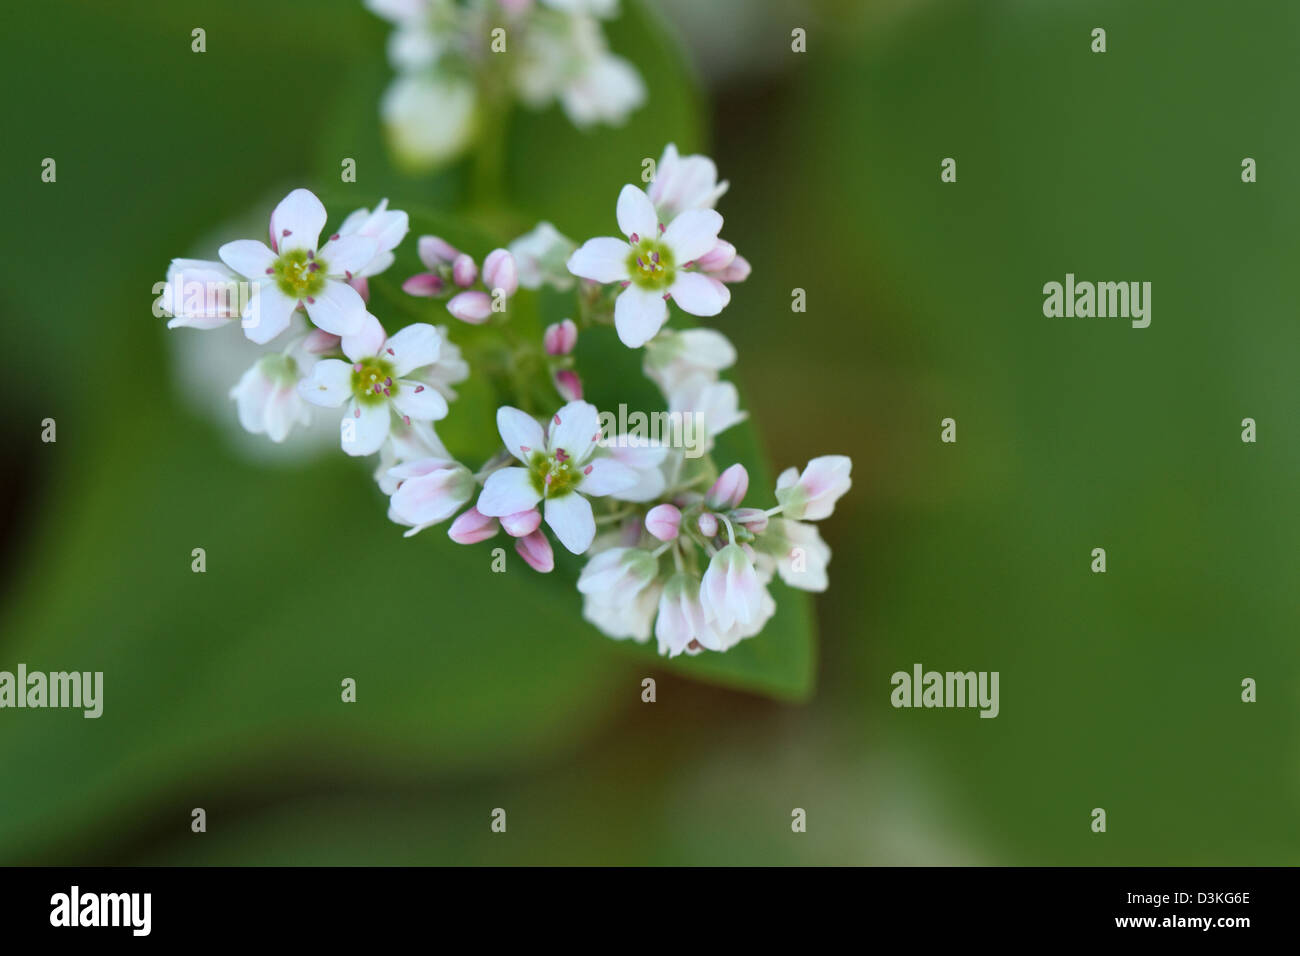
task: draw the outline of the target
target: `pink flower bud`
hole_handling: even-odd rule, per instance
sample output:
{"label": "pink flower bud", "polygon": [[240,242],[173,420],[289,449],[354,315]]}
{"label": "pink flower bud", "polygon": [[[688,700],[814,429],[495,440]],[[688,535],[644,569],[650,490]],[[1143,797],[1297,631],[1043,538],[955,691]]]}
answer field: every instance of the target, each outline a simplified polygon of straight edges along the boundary
{"label": "pink flower bud", "polygon": [[751,265],[744,257],[737,255],[727,267],[718,272],[713,273],[713,277],[727,284],[741,282],[749,277],[751,270]]}
{"label": "pink flower bud", "polygon": [[766,530],[769,520],[768,515],[762,509],[748,508],[743,508],[732,511],[731,520],[756,535],[761,534]]}
{"label": "pink flower bud", "polygon": [[535,570],[541,573],[549,573],[554,568],[554,557],[552,547],[544,534],[539,529],[525,537],[516,539],[515,548],[518,554]]}
{"label": "pink flower bud", "polygon": [[570,354],[576,346],[577,334],[577,328],[571,319],[566,319],[561,322],[549,325],[545,330],[543,343],[545,352],[549,355],[558,356]]}
{"label": "pink flower bud", "polygon": [[499,526],[496,518],[485,516],[473,506],[456,518],[450,527],[448,533],[450,538],[458,544],[473,544],[490,538],[496,535]]}
{"label": "pink flower bud", "polygon": [[368,280],[365,276],[353,276],[348,282],[361,296],[364,302],[368,303],[370,300],[370,294]]}
{"label": "pink flower bud", "polygon": [[697,526],[700,532],[707,538],[715,537],[718,533],[718,522],[716,517],[710,513],[706,512],[701,514],[697,520]]}
{"label": "pink flower bud", "polygon": [[571,370],[565,369],[556,372],[554,376],[554,385],[561,396],[566,402],[582,400],[583,395],[582,383],[577,373]]}
{"label": "pink flower bud", "polygon": [[444,287],[444,280],[439,276],[433,273],[418,273],[405,280],[402,285],[403,291],[410,295],[420,297],[432,297],[441,293]]}
{"label": "pink flower bud", "polygon": [[459,319],[471,324],[481,324],[488,319],[492,311],[492,302],[487,293],[480,291],[467,291],[458,294],[447,302],[447,309],[450,314]]}
{"label": "pink flower bud", "polygon": [[747,492],[749,479],[745,468],[738,463],[727,468],[719,477],[706,495],[706,502],[710,508],[725,510],[738,507]]}
{"label": "pink flower bud", "polygon": [[500,289],[507,298],[514,295],[519,285],[515,260],[509,250],[498,248],[489,253],[484,262],[483,271],[484,286],[492,291]]}
{"label": "pink flower bud", "polygon": [[460,254],[458,250],[439,237],[428,235],[419,238],[417,245],[417,253],[422,263],[431,271],[453,263]]}
{"label": "pink flower bud", "polygon": [[712,249],[695,261],[697,266],[702,271],[712,273],[718,272],[728,267],[736,257],[736,250],[733,244],[719,238]]}
{"label": "pink flower bud", "polygon": [[672,504],[664,503],[650,509],[645,518],[645,525],[648,532],[659,540],[665,542],[678,538],[681,518],[680,510]]}
{"label": "pink flower bud", "polygon": [[458,255],[452,265],[452,278],[456,285],[466,288],[473,284],[477,276],[477,266],[473,258],[466,254]]}
{"label": "pink flower bud", "polygon": [[508,516],[504,516],[500,520],[502,526],[510,536],[517,538],[525,537],[537,530],[540,525],[542,516],[539,510],[534,507]]}

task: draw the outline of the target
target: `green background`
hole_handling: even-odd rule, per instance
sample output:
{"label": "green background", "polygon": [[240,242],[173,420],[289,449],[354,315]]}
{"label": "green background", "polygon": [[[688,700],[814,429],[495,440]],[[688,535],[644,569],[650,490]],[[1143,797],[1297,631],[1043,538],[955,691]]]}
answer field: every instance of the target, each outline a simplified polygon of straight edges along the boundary
{"label": "green background", "polygon": [[[1295,414],[1297,183],[1300,8],[1275,2],[723,4],[692,16],[629,0],[609,37],[645,75],[651,98],[623,129],[577,133],[556,110],[512,116],[503,140],[505,178],[484,180],[484,154],[419,181],[392,170],[377,130],[387,27],[351,1],[161,3],[56,0],[13,8],[0,77],[7,92],[1,341],[4,459],[0,669],[105,671],[105,716],[87,721],[74,711],[0,711],[0,863],[790,863],[1287,864],[1297,862],[1296,480],[1300,450]],[[771,465],[751,497],[766,499],[775,471],[827,452],[854,457],[854,488],[821,529],[834,551],[830,592],[811,601],[782,588],[778,620],[732,655],[665,665],[582,625],[570,561],[548,579],[518,569],[492,576],[487,548],[456,548],[437,530],[404,541],[364,469],[340,455],[256,465],[235,452],[225,428],[191,411],[166,336],[149,307],[171,256],[213,255],[212,232],[239,218],[260,222],[288,187],[307,184],[327,198],[332,221],[383,196],[481,254],[543,216],[577,239],[612,232],[616,191],[668,142],[713,154],[732,187],[719,208],[754,273],[715,324],[739,346],[737,377],[757,426],[728,437],[723,453]],[[924,667],[1001,672],[1001,714],[890,708],[890,674]],[[1041,286],[1070,272],[1082,279],[1152,281],[1152,323],[1043,317]],[[482,442],[492,398],[469,388],[445,430],[454,452]],[[606,349],[614,364],[589,385],[611,396],[636,357]],[[730,72],[709,72],[708,44],[745,48]],[[358,183],[338,183],[340,157],[358,159]],[[339,703],[341,677],[358,680],[358,703]],[[190,833],[190,808],[206,808],[208,833]],[[957,159],[958,182],[940,183],[941,158]],[[957,420],[958,443],[939,443],[943,417]],[[1089,572],[1092,548],[1107,549],[1107,574]],[[1258,680],[1258,703],[1240,702],[1242,678]],[[207,549],[207,574],[190,573],[193,547]],[[658,702],[641,703],[642,677],[658,680]],[[1107,809],[1108,833],[1090,832],[1092,808]],[[494,807],[508,811],[507,834],[489,832]],[[1244,156],[1258,161],[1259,182],[1240,182]],[[808,811],[808,833],[791,833],[792,808]],[[208,53],[190,52],[193,27],[206,28]],[[1095,26],[1107,29],[1108,52],[1089,52]],[[39,441],[45,417],[58,420],[57,444]],[[45,156],[58,160],[56,184],[39,181]],[[791,289],[807,290],[807,313],[790,312]],[[1239,440],[1245,416],[1258,421],[1258,443]],[[807,53],[790,51],[792,28],[807,29]],[[524,304],[538,323],[561,304]],[[408,247],[392,277],[414,271]]]}

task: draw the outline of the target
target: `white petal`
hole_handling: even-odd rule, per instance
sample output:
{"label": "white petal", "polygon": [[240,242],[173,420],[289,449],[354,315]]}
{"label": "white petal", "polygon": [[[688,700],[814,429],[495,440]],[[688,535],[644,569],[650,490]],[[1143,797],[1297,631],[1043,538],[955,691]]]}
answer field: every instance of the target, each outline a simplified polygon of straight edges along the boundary
{"label": "white petal", "polygon": [[482,514],[493,517],[503,517],[532,508],[542,497],[534,488],[528,469],[511,467],[498,470],[488,477],[476,506]]}
{"label": "white petal", "polygon": [[662,237],[662,241],[672,249],[679,266],[699,258],[713,249],[724,221],[720,214],[710,209],[693,209],[681,213],[669,224]]}
{"label": "white petal", "polygon": [[345,362],[338,359],[324,359],[315,364],[309,377],[305,378],[298,383],[298,390],[303,399],[318,406],[336,408],[342,405],[351,395],[352,368]]}
{"label": "white petal", "polygon": [[339,336],[353,335],[362,328],[367,314],[365,302],[357,291],[348,284],[331,279],[326,281],[323,290],[310,301],[305,301],[306,310],[312,322],[323,330]]}
{"label": "white petal", "polygon": [[508,406],[502,406],[497,413],[497,424],[499,432],[507,450],[522,462],[527,465],[531,452],[546,449],[546,439],[541,427],[535,419],[518,409]]}
{"label": "white petal", "polygon": [[429,421],[443,419],[448,413],[449,409],[446,401],[440,393],[431,386],[416,381],[406,380],[398,380],[392,400],[400,413],[415,421]]}
{"label": "white petal", "polygon": [[631,248],[625,241],[611,237],[590,239],[573,253],[567,261],[567,267],[572,274],[601,283],[609,283],[628,279],[629,275],[627,264],[631,253]]}
{"label": "white petal", "polygon": [[593,461],[586,467],[591,469],[586,475],[580,486],[581,493],[596,496],[615,494],[633,488],[639,481],[638,472],[631,467],[608,458],[601,458]]}
{"label": "white petal", "polygon": [[265,281],[267,269],[272,268],[276,260],[275,254],[262,242],[255,240],[237,240],[223,245],[218,250],[219,257],[232,270],[242,276],[260,281]]}
{"label": "white petal", "polygon": [[293,249],[315,250],[320,233],[326,223],[327,213],[321,201],[309,190],[300,188],[294,190],[278,204],[271,217],[271,234],[277,249],[281,254]]}
{"label": "white petal", "polygon": [[730,302],[730,292],[724,284],[702,273],[679,272],[669,291],[673,299],[683,311],[698,316],[716,316]]}
{"label": "white petal", "polygon": [[617,219],[621,232],[626,236],[636,235],[640,238],[656,238],[658,234],[658,218],[653,204],[643,190],[631,184],[626,184],[620,193],[617,203]]}
{"label": "white petal", "polygon": [[291,317],[298,304],[296,300],[285,295],[272,283],[262,283],[257,285],[244,310],[241,322],[246,338],[257,344],[264,344],[272,340],[289,326]]}
{"label": "white petal", "polygon": [[660,293],[630,284],[618,297],[615,304],[615,323],[619,338],[629,348],[639,348],[656,335],[667,320],[668,314],[667,306]]}
{"label": "white petal", "polygon": [[343,278],[347,273],[358,274],[371,260],[379,250],[378,242],[374,238],[358,235],[340,237],[327,243],[319,250],[318,257],[324,264],[328,275]]}
{"label": "white petal", "polygon": [[544,510],[546,522],[563,545],[572,553],[581,554],[589,548],[595,536],[596,527],[590,503],[580,494],[571,492],[559,498],[546,499]]}
{"label": "white petal", "polygon": [[394,365],[394,371],[397,376],[404,376],[416,369],[434,364],[439,357],[441,338],[435,327],[425,323],[416,323],[399,331],[389,338],[385,346],[389,353],[388,358]]}
{"label": "white petal", "polygon": [[[344,451],[351,456],[366,456],[378,451],[388,436],[392,417],[389,402],[369,403],[363,405],[353,400],[348,406],[347,414],[351,415],[355,430],[349,441],[344,430],[342,445]],[[360,409],[360,417],[356,415],[356,409]],[[347,419],[343,421],[345,429]]]}
{"label": "white petal", "polygon": [[584,401],[574,401],[567,404],[557,412],[549,424],[546,448],[553,453],[560,449],[566,451],[574,464],[585,462],[589,458],[601,431],[599,412],[593,405]]}
{"label": "white petal", "polygon": [[341,347],[345,355],[354,362],[379,355],[387,337],[385,331],[377,318],[367,312],[359,329],[351,335],[342,336]]}

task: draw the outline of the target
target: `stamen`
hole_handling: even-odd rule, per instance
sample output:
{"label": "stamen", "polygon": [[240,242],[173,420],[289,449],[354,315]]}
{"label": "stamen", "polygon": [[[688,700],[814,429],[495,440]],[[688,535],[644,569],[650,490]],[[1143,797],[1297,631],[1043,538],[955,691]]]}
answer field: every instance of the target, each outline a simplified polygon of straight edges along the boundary
{"label": "stamen", "polygon": [[584,468],[583,475],[590,475],[593,469],[594,465],[589,465]]}
{"label": "stamen", "polygon": [[291,231],[287,229],[282,229],[282,236],[285,237],[292,235]]}
{"label": "stamen", "polygon": [[391,387],[392,383],[392,378],[390,376],[385,378],[384,384]]}
{"label": "stamen", "polygon": [[629,236],[630,240],[634,245],[640,241],[638,234],[634,232]]}
{"label": "stamen", "polygon": [[424,386],[420,385],[414,390],[415,394],[421,393],[425,388]]}

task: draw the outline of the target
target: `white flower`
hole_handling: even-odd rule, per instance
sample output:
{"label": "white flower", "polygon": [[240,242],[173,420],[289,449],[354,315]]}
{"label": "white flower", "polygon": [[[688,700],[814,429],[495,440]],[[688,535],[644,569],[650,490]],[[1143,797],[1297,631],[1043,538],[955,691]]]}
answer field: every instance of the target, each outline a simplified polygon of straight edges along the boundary
{"label": "white flower", "polygon": [[674,657],[684,652],[697,653],[707,644],[717,645],[718,641],[706,619],[705,612],[700,600],[700,578],[684,572],[679,572],[669,579],[662,591],[659,601],[655,630],[659,654]]}
{"label": "white flower", "polygon": [[391,496],[396,489],[399,481],[388,474],[394,466],[429,458],[450,459],[450,455],[430,423],[412,420],[408,425],[405,421],[393,420],[389,435],[379,449],[379,461],[374,472],[374,479],[383,493]]}
{"label": "white flower", "polygon": [[459,155],[474,136],[477,123],[477,95],[474,83],[456,76],[399,75],[384,93],[381,109],[385,130],[396,159],[407,168],[417,171],[428,170]]}
{"label": "white flower", "polygon": [[576,244],[558,232],[551,223],[542,221],[531,231],[511,242],[508,247],[516,262],[519,284],[527,289],[537,289],[546,284],[560,291],[566,291],[574,285],[574,279],[565,266],[567,259],[576,250]]}
{"label": "white flower", "polygon": [[519,409],[507,406],[497,409],[498,430],[508,451],[526,467],[501,468],[489,476],[476,506],[483,515],[502,517],[525,511],[544,499],[544,515],[547,524],[566,548],[577,555],[586,551],[595,536],[595,521],[587,495],[604,496],[631,487],[637,480],[634,470],[609,458],[592,459],[601,435],[599,415],[595,407],[583,401],[569,402],[552,417],[547,434],[536,420]]}
{"label": "white flower", "polygon": [[616,499],[637,503],[652,501],[663,493],[666,483],[663,467],[669,450],[665,445],[651,442],[636,435],[619,435],[602,442],[602,451],[615,461],[626,466],[635,473],[636,483],[611,495]]}
{"label": "white flower", "polygon": [[342,347],[351,363],[336,359],[325,359],[316,364],[310,377],[300,382],[299,389],[306,400],[320,406],[335,408],[346,405],[341,431],[341,446],[347,454],[355,456],[369,455],[378,452],[390,433],[394,412],[406,423],[442,419],[448,412],[447,402],[435,389],[407,376],[436,361],[439,353],[440,339],[435,327],[422,323],[411,325],[387,339],[377,319],[367,314],[368,322],[361,334],[343,338]]}
{"label": "white flower", "polygon": [[428,527],[450,518],[472,497],[477,484],[469,470],[455,461],[443,458],[428,458],[392,467],[387,475],[398,482],[390,501],[389,518],[396,523],[410,526],[403,536],[409,537]]}
{"label": "white flower", "polygon": [[708,623],[718,631],[730,631],[738,627],[742,631],[751,627],[760,619],[765,589],[760,581],[751,558],[739,544],[731,543],[722,548],[713,556],[701,582],[700,600]]}
{"label": "white flower", "polygon": [[614,321],[620,338],[628,347],[639,348],[656,335],[668,319],[667,298],[671,297],[684,311],[697,316],[717,315],[731,299],[726,285],[700,272],[691,270],[694,260],[714,247],[723,219],[715,210],[687,210],[666,226],[659,222],[653,204],[644,192],[631,184],[624,186],[617,203],[617,222],[628,239],[602,238],[588,240],[568,260],[568,268],[575,275],[601,283],[621,282],[626,286],[616,299]]}
{"label": "white flower", "polygon": [[781,518],[773,518],[762,538],[763,544],[774,549],[772,553],[777,572],[787,585],[807,591],[822,592],[828,588],[827,567],[831,557],[831,551],[824,541],[815,525]]}
{"label": "white flower", "polygon": [[179,258],[170,262],[165,285],[158,304],[164,313],[172,317],[167,324],[168,329],[183,327],[207,330],[224,326],[234,319],[240,318],[245,302],[241,296],[242,284],[239,276],[220,262]]}
{"label": "white flower", "polygon": [[851,461],[847,456],[831,455],[811,459],[801,473],[790,467],[777,478],[776,497],[784,516],[790,519],[816,521],[830,516],[838,499],[851,488]]}
{"label": "white flower", "polygon": [[374,257],[379,243],[365,235],[335,236],[317,251],[317,241],[328,217],[324,206],[314,194],[302,188],[293,190],[273,211],[270,224],[271,248],[256,240],[238,240],[224,244],[217,253],[228,267],[254,284],[254,291],[242,313],[245,336],[259,344],[267,343],[288,328],[293,311],[302,306],[315,326],[338,336],[357,333],[366,315],[365,304],[358,292],[346,283]]}
{"label": "white flower", "polygon": [[617,16],[619,0],[539,0],[543,5],[557,11],[574,15],[587,15],[605,19]]}
{"label": "white flower", "polygon": [[704,377],[696,377],[685,382],[668,396],[670,414],[695,415],[703,431],[701,446],[704,453],[712,450],[716,437],[727,429],[746,420],[747,413],[739,409],[739,395],[734,383],[723,381],[711,381]]}
{"label": "white flower", "polygon": [[409,217],[405,211],[388,210],[386,198],[381,200],[373,212],[364,208],[356,210],[346,218],[338,230],[338,236],[361,235],[376,240],[377,249],[373,258],[353,274],[363,278],[379,274],[393,264],[394,256],[392,252],[409,231]]}
{"label": "white flower", "polygon": [[274,443],[284,442],[294,424],[310,425],[310,407],[302,400],[297,387],[301,377],[298,362],[289,353],[265,355],[245,372],[237,384],[230,392],[230,397],[236,401],[240,424],[248,432],[254,434],[266,434]]}
{"label": "white flower", "polygon": [[632,638],[640,642],[648,640],[659,597],[659,589],[657,585],[658,559],[645,549],[621,547],[600,552],[590,559],[580,575],[577,587],[584,596],[584,617],[614,639]]}
{"label": "white flower", "polygon": [[411,376],[422,382],[430,385],[448,401],[454,400],[458,395],[452,386],[467,380],[471,372],[468,363],[463,359],[461,351],[448,337],[448,327],[444,325],[435,326],[441,343],[437,360]]}
{"label": "white flower", "polygon": [[645,101],[645,86],[638,72],[628,61],[609,52],[599,23],[592,16],[552,14],[548,17],[535,16],[526,35],[515,75],[516,92],[526,104],[539,109],[557,98],[572,123],[581,128],[599,123],[618,124]]}
{"label": "white flower", "polygon": [[645,374],[660,387],[665,396],[687,390],[701,382],[716,381],[720,372],[732,366],[736,360],[736,350],[727,338],[715,330],[700,328],[681,331],[668,330],[657,336],[646,346],[644,368]]}
{"label": "white flower", "polygon": [[728,188],[729,182],[718,182],[716,166],[712,159],[701,155],[679,156],[675,144],[669,143],[655,167],[654,178],[647,191],[662,221],[669,222],[681,212],[691,209],[711,209]]}

